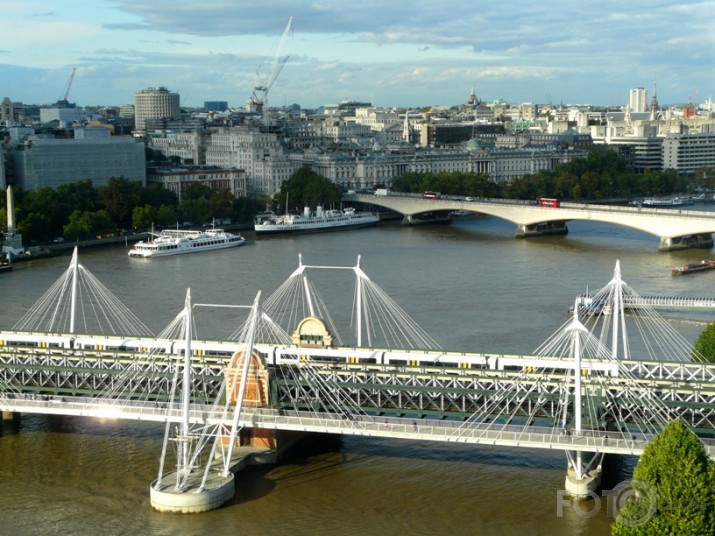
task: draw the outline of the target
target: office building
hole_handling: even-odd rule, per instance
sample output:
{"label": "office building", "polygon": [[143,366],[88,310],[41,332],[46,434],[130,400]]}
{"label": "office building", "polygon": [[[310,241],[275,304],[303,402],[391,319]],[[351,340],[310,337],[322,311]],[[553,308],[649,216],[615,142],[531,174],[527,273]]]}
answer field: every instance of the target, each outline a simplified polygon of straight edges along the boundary
{"label": "office building", "polygon": [[139,131],[144,131],[146,127],[146,123],[148,119],[180,119],[180,98],[178,93],[173,93],[163,87],[152,87],[143,90],[136,93],[134,99],[135,129]]}

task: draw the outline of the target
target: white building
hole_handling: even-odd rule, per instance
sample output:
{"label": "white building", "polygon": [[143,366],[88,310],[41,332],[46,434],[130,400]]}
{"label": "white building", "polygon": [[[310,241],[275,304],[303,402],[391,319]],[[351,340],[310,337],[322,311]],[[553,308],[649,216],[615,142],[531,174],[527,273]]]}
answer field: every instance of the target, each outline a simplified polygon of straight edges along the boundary
{"label": "white building", "polygon": [[237,198],[246,196],[246,176],[244,170],[234,169],[224,169],[205,167],[197,168],[153,169],[147,173],[147,183],[159,183],[166,189],[175,193],[180,203],[182,200],[183,194],[190,185],[197,184],[207,186],[213,191],[225,189],[230,191]]}
{"label": "white building", "polygon": [[148,146],[153,149],[161,151],[164,156],[168,158],[174,156],[180,158],[182,164],[205,165],[203,134],[198,131],[190,131],[188,132],[167,132],[157,136],[151,136],[148,140]]}
{"label": "white building", "polygon": [[279,191],[283,182],[289,178],[296,169],[288,158],[283,156],[283,150],[276,135],[272,133],[261,132],[253,129],[239,127],[237,128],[219,128],[207,135],[205,142],[205,164],[226,168],[236,168],[245,170],[247,181],[247,195],[254,197],[265,195],[272,196]]}
{"label": "white building", "polygon": [[629,100],[629,107],[632,112],[646,112],[648,104],[647,95],[647,90],[642,87],[639,87],[630,89]]}
{"label": "white building", "polygon": [[403,120],[397,113],[391,110],[380,109],[369,107],[360,107],[355,109],[355,123],[368,126],[373,131],[380,132],[393,125],[402,124]]}
{"label": "white building", "polygon": [[146,119],[180,119],[180,98],[178,93],[172,93],[167,89],[163,87],[151,87],[135,93],[134,100],[135,129],[141,131],[146,129]]}
{"label": "white building", "polygon": [[128,104],[120,106],[119,113],[119,117],[122,118],[134,118],[135,113],[134,106],[133,104]]}
{"label": "white building", "polygon": [[43,123],[49,123],[53,121],[58,121],[61,126],[70,125],[73,123],[82,121],[91,118],[91,114],[86,113],[86,111],[81,108],[70,108],[53,107],[49,108],[40,108],[40,121]]}
{"label": "white building", "polygon": [[682,172],[691,173],[699,169],[715,167],[715,128],[712,132],[683,134],[679,133],[670,133],[663,140],[663,169],[672,169]]}

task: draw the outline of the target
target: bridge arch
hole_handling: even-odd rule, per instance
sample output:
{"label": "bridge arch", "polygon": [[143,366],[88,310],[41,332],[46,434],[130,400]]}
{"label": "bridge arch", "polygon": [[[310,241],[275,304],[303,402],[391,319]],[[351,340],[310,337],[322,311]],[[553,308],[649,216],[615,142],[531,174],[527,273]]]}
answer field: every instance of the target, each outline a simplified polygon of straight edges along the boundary
{"label": "bridge arch", "polygon": [[659,249],[665,251],[695,247],[702,248],[713,248],[712,233],[715,233],[715,215],[710,212],[627,206],[569,203],[562,202],[558,208],[539,206],[533,201],[453,198],[427,199],[418,194],[396,194],[384,195],[352,194],[344,196],[343,200],[369,204],[388,209],[404,215],[407,224],[413,215],[435,212],[465,211],[493,216],[517,224],[516,237],[538,236],[545,234],[567,234],[566,222],[574,220],[598,221],[630,228],[658,237],[660,241]]}

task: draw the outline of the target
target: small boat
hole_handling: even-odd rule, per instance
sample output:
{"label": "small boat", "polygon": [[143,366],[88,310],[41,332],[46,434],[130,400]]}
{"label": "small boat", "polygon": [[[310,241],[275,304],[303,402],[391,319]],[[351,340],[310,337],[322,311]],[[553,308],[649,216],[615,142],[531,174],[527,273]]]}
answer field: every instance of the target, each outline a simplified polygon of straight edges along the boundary
{"label": "small boat", "polygon": [[585,294],[578,295],[575,301],[575,304],[568,308],[568,316],[573,316],[576,307],[578,307],[579,316],[598,316],[602,314],[610,314],[610,305],[605,303],[601,300],[595,300],[593,296],[587,290]]}
{"label": "small boat", "polygon": [[702,260],[698,262],[686,264],[673,269],[672,271],[672,275],[684,275],[699,272],[711,270],[715,269],[715,260]]}
{"label": "small boat", "polygon": [[352,229],[373,226],[379,222],[379,215],[369,212],[356,212],[354,208],[350,207],[343,210],[324,210],[322,206],[318,206],[315,212],[311,212],[309,207],[305,207],[303,214],[286,214],[282,216],[278,216],[272,213],[264,213],[257,215],[254,221],[254,228],[257,235],[271,235],[320,232]]}
{"label": "small boat", "polygon": [[138,242],[128,253],[128,257],[136,257],[145,258],[159,256],[166,256],[243,246],[246,240],[239,234],[234,234],[227,232],[222,229],[213,227],[202,231],[188,230],[164,230],[158,235],[152,233],[153,239]]}

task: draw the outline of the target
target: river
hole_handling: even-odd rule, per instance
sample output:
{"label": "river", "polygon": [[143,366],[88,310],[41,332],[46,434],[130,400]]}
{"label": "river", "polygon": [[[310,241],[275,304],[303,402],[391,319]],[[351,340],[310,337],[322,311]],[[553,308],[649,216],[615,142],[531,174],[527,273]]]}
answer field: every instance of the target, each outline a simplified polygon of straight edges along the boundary
{"label": "river", "polygon": [[[266,534],[319,535],[328,534],[609,535],[611,519],[604,508],[587,517],[565,507],[559,516],[557,491],[562,489],[567,464],[563,453],[351,437],[320,441],[295,451],[278,465],[251,468],[239,474],[235,501],[216,511],[189,517],[155,513],[149,505],[149,484],[156,477],[163,431],[159,425],[24,415],[17,426],[6,424],[0,440],[0,533],[20,535],[177,535]],[[592,222],[571,222],[569,236],[516,239],[514,225],[494,218],[466,218],[447,226],[405,228],[392,223],[355,231],[258,240],[247,231],[248,245],[235,249],[155,259],[128,259],[124,246],[80,251],[80,262],[157,333],[182,309],[187,287],[196,303],[251,304],[259,289],[265,299],[296,269],[301,252],[304,264],[353,266],[360,254],[362,269],[447,350],[529,354],[566,321],[566,311],[578,293],[603,286],[611,279],[616,261],[620,260],[624,280],[643,295],[712,296],[715,271],[672,278],[672,267],[712,256],[710,251],[658,252],[658,238],[631,230]],[[69,266],[69,255],[16,264],[12,272],[0,276],[0,328],[8,330]],[[352,280],[348,271],[324,271],[311,277],[317,284],[325,276],[329,299],[348,310],[352,302]],[[197,320],[202,338],[228,336],[237,325],[229,310],[208,310]],[[715,313],[703,312],[673,316],[672,326],[692,342]],[[631,458],[609,458],[603,485],[608,488],[629,477],[636,460]],[[349,312],[335,314],[339,321],[349,320]]]}

